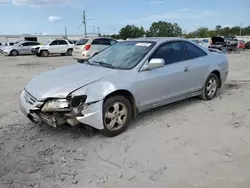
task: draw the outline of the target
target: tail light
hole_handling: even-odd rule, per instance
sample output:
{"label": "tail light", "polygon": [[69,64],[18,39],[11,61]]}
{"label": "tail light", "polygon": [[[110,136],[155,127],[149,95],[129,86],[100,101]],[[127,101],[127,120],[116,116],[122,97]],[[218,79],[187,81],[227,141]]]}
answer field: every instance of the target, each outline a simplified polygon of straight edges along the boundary
{"label": "tail light", "polygon": [[89,50],[91,47],[91,45],[86,45],[84,48],[85,51]]}

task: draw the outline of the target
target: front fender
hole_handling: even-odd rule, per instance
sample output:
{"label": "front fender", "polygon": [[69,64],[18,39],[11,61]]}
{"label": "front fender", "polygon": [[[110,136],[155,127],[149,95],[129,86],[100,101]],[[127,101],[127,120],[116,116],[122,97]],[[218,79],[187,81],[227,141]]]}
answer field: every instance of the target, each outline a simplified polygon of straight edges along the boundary
{"label": "front fender", "polygon": [[80,112],[85,116],[81,116],[77,117],[78,121],[84,124],[90,125],[97,129],[101,130],[104,128],[103,123],[103,116],[102,112],[103,106],[103,99],[108,95],[113,92],[117,90],[118,88],[114,86],[115,85],[110,82],[106,81],[100,81],[102,82],[98,82],[92,83],[77,90],[70,94],[72,97],[82,95],[86,95],[87,97],[85,104],[86,103],[93,103],[86,109],[84,109]]}
{"label": "front fender", "polygon": [[96,82],[83,87],[77,90],[72,93],[71,94],[72,97],[82,95],[87,95],[87,98],[86,103],[88,103],[103,100],[106,96],[115,91],[119,89],[113,83],[106,81],[98,81],[100,82]]}

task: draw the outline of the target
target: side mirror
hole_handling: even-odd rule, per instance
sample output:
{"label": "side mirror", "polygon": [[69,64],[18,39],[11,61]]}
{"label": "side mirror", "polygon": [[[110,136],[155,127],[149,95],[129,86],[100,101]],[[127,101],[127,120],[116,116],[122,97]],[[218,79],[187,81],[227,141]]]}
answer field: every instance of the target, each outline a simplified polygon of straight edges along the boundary
{"label": "side mirror", "polygon": [[22,43],[20,46],[19,44],[19,47],[23,47]]}
{"label": "side mirror", "polygon": [[165,64],[165,63],[164,59],[158,58],[153,58],[155,59],[151,59],[148,64],[146,64],[142,67],[141,71],[144,71],[156,69],[164,66]]}

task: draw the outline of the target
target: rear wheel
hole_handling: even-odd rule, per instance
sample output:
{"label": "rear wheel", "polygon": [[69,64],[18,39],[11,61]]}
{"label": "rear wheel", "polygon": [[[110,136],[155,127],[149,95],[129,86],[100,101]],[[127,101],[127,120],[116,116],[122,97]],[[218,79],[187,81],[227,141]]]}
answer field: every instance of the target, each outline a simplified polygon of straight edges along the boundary
{"label": "rear wheel", "polygon": [[216,74],[212,73],[208,76],[208,77],[203,88],[203,89],[202,93],[201,98],[205,100],[211,100],[216,96],[219,86],[219,79]]}
{"label": "rear wheel", "polygon": [[41,53],[42,56],[44,57],[48,57],[49,55],[49,54],[48,50],[43,50]]}
{"label": "rear wheel", "polygon": [[68,49],[67,51],[67,55],[72,56],[73,49],[72,51],[72,49]]}
{"label": "rear wheel", "polygon": [[104,101],[103,110],[103,120],[104,128],[101,132],[104,136],[111,137],[116,136],[125,131],[132,118],[132,107],[129,101],[129,100],[122,96],[114,96],[109,98]]}
{"label": "rear wheel", "polygon": [[18,51],[16,50],[12,50],[10,53],[11,56],[17,56],[18,55]]}

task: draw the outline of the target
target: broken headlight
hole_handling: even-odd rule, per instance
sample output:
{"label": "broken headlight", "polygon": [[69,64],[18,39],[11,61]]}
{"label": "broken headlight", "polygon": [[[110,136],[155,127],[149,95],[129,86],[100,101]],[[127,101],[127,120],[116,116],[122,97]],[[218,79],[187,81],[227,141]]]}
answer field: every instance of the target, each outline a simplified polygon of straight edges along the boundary
{"label": "broken headlight", "polygon": [[78,96],[73,96],[71,100],[71,106],[74,108],[76,108],[84,105],[86,101],[87,97],[86,95],[82,95]]}
{"label": "broken headlight", "polygon": [[46,103],[45,104],[42,109],[43,112],[61,111],[69,111],[70,109],[70,105],[68,100],[66,99],[55,99],[51,100]]}

